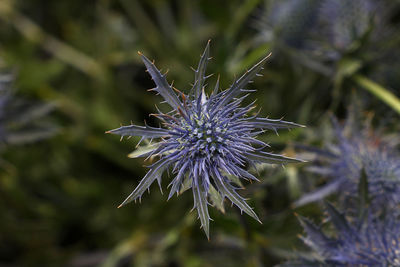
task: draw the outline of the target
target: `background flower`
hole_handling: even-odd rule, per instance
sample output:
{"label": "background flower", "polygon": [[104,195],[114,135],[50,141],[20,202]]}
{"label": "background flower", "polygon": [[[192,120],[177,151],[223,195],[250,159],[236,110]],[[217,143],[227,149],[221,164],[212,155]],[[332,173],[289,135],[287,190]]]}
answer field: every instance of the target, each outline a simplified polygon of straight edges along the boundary
{"label": "background flower", "polygon": [[306,194],[294,204],[298,206],[323,199],[331,194],[335,194],[341,203],[343,209],[354,209],[358,200],[358,192],[361,179],[364,173],[368,184],[368,193],[371,200],[371,208],[373,213],[396,212],[400,203],[399,195],[400,185],[400,159],[397,150],[397,143],[392,136],[387,137],[373,129],[371,125],[360,127],[360,110],[355,110],[354,107],[349,110],[349,115],[344,125],[340,125],[336,119],[332,118],[334,141],[326,143],[324,149],[311,149],[314,154],[314,164],[307,169],[321,177],[327,177],[327,183],[318,189]]}
{"label": "background flower", "polygon": [[310,258],[305,258],[287,262],[279,266],[319,266],[323,265],[328,266],[400,266],[399,250],[400,242],[399,221],[397,216],[390,213],[383,219],[371,219],[371,216],[366,220],[350,222],[338,211],[330,204],[326,204],[326,208],[331,223],[334,228],[332,233],[325,235],[325,231],[315,225],[306,218],[298,217],[307,235],[306,237],[302,237],[305,244],[312,249],[315,254],[314,259]]}

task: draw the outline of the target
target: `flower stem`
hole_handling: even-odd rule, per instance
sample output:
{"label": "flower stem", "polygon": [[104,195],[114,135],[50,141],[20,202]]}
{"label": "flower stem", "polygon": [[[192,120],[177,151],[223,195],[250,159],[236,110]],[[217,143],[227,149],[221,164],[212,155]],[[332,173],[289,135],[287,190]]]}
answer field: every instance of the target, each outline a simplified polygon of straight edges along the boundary
{"label": "flower stem", "polygon": [[356,75],[352,77],[354,81],[363,88],[365,89],[384,102],[398,113],[400,114],[400,99],[395,95],[389,91],[385,88],[366,77],[361,75]]}

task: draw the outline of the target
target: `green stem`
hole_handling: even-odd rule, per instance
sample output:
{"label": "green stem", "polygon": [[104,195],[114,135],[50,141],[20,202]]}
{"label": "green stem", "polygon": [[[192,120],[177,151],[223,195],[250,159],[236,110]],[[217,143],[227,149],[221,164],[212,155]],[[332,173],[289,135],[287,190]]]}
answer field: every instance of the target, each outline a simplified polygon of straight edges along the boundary
{"label": "green stem", "polygon": [[359,85],[371,93],[384,102],[398,113],[400,114],[400,99],[395,95],[380,85],[376,83],[368,78],[361,75],[355,75],[354,77],[353,75],[353,80]]}

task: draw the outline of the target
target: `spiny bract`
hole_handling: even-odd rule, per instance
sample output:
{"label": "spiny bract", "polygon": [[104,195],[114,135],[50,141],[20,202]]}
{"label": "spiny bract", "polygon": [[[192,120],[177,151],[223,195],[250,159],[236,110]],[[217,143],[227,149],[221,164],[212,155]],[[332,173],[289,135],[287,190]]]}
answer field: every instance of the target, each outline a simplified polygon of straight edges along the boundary
{"label": "spiny bract", "polygon": [[256,135],[262,133],[264,129],[276,130],[282,128],[289,128],[302,126],[297,124],[280,120],[274,120],[247,115],[253,108],[253,104],[243,107],[239,106],[250,91],[243,88],[258,74],[268,57],[263,59],[232,84],[229,89],[218,93],[219,83],[217,82],[213,91],[209,97],[204,90],[206,77],[206,66],[209,59],[209,42],[202,55],[195,75],[195,81],[189,94],[185,95],[171,86],[152,62],[139,52],[143,61],[156,86],[153,90],[161,95],[173,110],[167,113],[159,112],[156,116],[162,121],[165,128],[155,128],[147,125],[143,126],[130,125],[121,127],[107,132],[123,136],[140,136],[144,139],[160,138],[159,142],[152,144],[150,151],[140,155],[144,157],[159,156],[159,160],[150,166],[148,172],[135,189],[120,206],[142,197],[141,196],[157,178],[160,185],[163,172],[171,166],[175,177],[170,184],[171,188],[169,198],[175,193],[179,193],[183,187],[193,188],[194,204],[197,209],[205,234],[209,237],[208,197],[217,205],[221,205],[225,196],[240,209],[257,220],[257,215],[237,192],[232,179],[236,177],[251,180],[258,180],[246,170],[246,163],[251,164],[258,162],[277,164],[300,161],[296,159],[269,153],[262,151],[268,145],[261,141],[256,139]]}
{"label": "spiny bract", "polygon": [[306,218],[298,217],[307,235],[306,237],[302,237],[304,243],[312,249],[316,254],[314,259],[310,259],[300,258],[278,266],[280,267],[299,266],[394,266],[400,266],[400,223],[398,218],[392,214],[380,219],[372,219],[371,215],[367,219],[357,220],[351,223],[344,215],[334,208],[331,204],[327,203],[326,208],[335,231],[335,237],[325,235],[323,231]]}

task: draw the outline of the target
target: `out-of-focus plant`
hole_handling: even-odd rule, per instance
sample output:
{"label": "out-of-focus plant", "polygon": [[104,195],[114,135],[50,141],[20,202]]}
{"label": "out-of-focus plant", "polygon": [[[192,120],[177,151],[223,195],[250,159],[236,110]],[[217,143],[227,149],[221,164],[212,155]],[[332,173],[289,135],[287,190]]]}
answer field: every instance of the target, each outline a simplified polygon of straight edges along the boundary
{"label": "out-of-focus plant", "polygon": [[269,42],[273,43],[276,49],[282,50],[290,48],[301,49],[305,48],[309,45],[307,43],[310,32],[315,28],[318,17],[318,12],[321,5],[321,0],[290,0],[265,1],[265,6],[260,17],[256,22],[256,27],[259,32],[258,40],[262,42]]}
{"label": "out-of-focus plant", "polygon": [[[376,1],[366,0],[368,1],[356,0],[352,1],[348,0],[341,1],[327,0],[323,0],[321,6],[319,18],[319,30],[321,30],[319,37],[320,45],[317,51],[321,56],[332,59],[334,62],[349,53],[355,52],[357,49],[361,49],[363,45],[368,46],[376,42],[381,42],[383,37],[388,38],[384,35],[386,28],[388,16],[386,17],[388,10],[383,1]],[[330,49],[325,51],[323,49]]]}
{"label": "out-of-focus plant", "polygon": [[314,161],[308,170],[328,179],[326,184],[312,192],[306,194],[295,203],[297,207],[315,201],[321,200],[331,194],[336,194],[344,207],[352,207],[351,202],[357,201],[357,194],[359,186],[362,181],[362,176],[364,172],[368,180],[368,192],[371,199],[371,210],[380,213],[384,211],[383,207],[388,211],[394,212],[400,203],[399,193],[400,191],[400,158],[396,148],[397,144],[396,139],[392,136],[386,137],[373,129],[368,122],[362,129],[360,125],[361,117],[358,110],[352,108],[349,110],[349,115],[344,125],[340,125],[335,118],[332,118],[332,130],[334,134],[334,140],[325,145],[325,149],[310,149],[314,154]]}
{"label": "out-of-focus plant", "polygon": [[44,116],[46,115],[54,109],[54,105],[47,103],[33,103],[18,97],[14,93],[12,87],[12,83],[14,79],[14,74],[4,72],[0,74],[0,142],[7,144],[18,144],[32,142],[48,137],[54,134],[56,130],[56,127],[45,120],[43,120]]}
{"label": "out-of-focus plant", "polygon": [[312,249],[312,255],[308,257],[304,256],[300,256],[296,259],[290,261],[279,266],[283,267],[306,266],[400,266],[400,259],[399,255],[400,247],[400,234],[399,227],[400,223],[398,217],[392,213],[387,214],[383,219],[372,219],[372,215],[360,220],[350,221],[332,205],[327,202],[326,209],[329,216],[329,220],[334,229],[331,231],[322,229],[307,219],[299,216],[299,220],[308,236],[302,237],[305,244]]}
{"label": "out-of-focus plant", "polygon": [[[344,90],[344,82],[348,79],[359,87],[367,90],[399,112],[400,101],[395,95],[391,95],[393,99],[389,101],[375,90],[370,90],[364,81],[375,83],[370,77],[377,78],[381,82],[388,83],[386,77],[392,72],[393,61],[389,59],[393,56],[393,50],[400,45],[400,31],[390,23],[398,4],[389,1],[357,0],[345,0],[341,1],[329,0],[314,1],[310,0],[293,0],[277,1],[266,1],[264,13],[259,19],[257,28],[259,33],[256,39],[260,42],[272,43],[276,50],[288,55],[299,63],[316,72],[328,77],[333,77],[332,90],[332,109],[336,109],[340,101],[339,97]],[[389,89],[377,84],[386,95]]]}
{"label": "out-of-focus plant", "polygon": [[336,67],[335,63],[344,58],[347,60],[359,58],[361,60],[369,62],[370,58],[363,58],[366,49],[373,49],[382,44],[386,44],[372,55],[382,57],[389,47],[400,40],[392,38],[397,37],[397,31],[388,25],[392,14],[394,5],[389,5],[385,1],[361,0],[345,0],[341,1],[327,0],[288,0],[280,1],[270,0],[265,2],[264,12],[259,18],[257,25],[259,33],[258,38],[262,41],[275,43],[279,50],[283,51],[290,49],[297,54],[303,54],[311,60],[317,60],[327,68],[313,70],[327,74],[324,70]]}
{"label": "out-of-focus plant", "polygon": [[294,123],[257,117],[257,114],[250,116],[250,111],[254,108],[253,104],[243,107],[239,107],[250,91],[245,88],[263,68],[268,56],[263,59],[238,79],[226,90],[219,92],[219,81],[210,95],[205,94],[206,68],[209,58],[209,42],[195,71],[195,80],[189,94],[185,95],[168,83],[166,79],[150,60],[140,54],[144,63],[156,86],[153,90],[160,94],[173,109],[165,114],[159,110],[157,114],[152,114],[162,120],[164,128],[156,128],[148,126],[124,126],[108,132],[122,136],[140,136],[144,139],[162,138],[159,142],[149,145],[149,151],[140,153],[139,157],[146,157],[161,156],[158,161],[149,166],[150,170],[136,188],[120,206],[140,198],[156,179],[161,187],[161,178],[164,171],[173,165],[173,172],[176,176],[171,183],[170,199],[174,194],[192,188],[194,200],[203,229],[209,238],[209,227],[208,198],[217,207],[221,206],[225,196],[242,211],[259,221],[258,217],[245,201],[236,191],[236,186],[241,186],[239,178],[247,180],[259,180],[244,169],[247,164],[261,163],[280,164],[301,161],[296,159],[263,151],[267,144],[255,138],[265,130],[289,129],[302,126]]}

